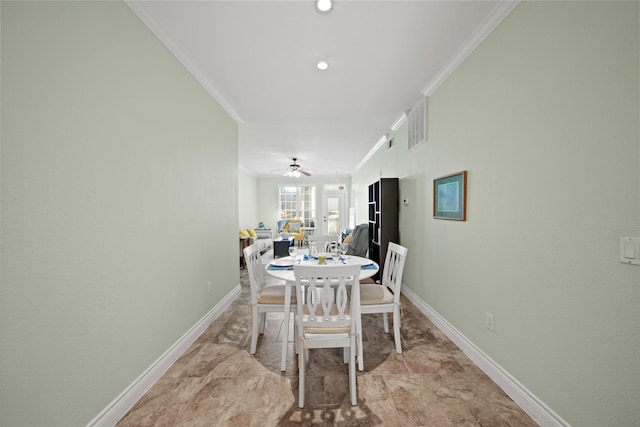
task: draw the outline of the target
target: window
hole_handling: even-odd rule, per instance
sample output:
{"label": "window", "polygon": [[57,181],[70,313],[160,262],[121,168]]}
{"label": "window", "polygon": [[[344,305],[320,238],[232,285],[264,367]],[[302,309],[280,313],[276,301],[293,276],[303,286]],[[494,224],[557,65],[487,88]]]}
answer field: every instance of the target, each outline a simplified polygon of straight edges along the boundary
{"label": "window", "polygon": [[315,205],[315,187],[311,186],[280,186],[279,191],[280,219],[301,219],[304,227],[315,227],[316,210]]}

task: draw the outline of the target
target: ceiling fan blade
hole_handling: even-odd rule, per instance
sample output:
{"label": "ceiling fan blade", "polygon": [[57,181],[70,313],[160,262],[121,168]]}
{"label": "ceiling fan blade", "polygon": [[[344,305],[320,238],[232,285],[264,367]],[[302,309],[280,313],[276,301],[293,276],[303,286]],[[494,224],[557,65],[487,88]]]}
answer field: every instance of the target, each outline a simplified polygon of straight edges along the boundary
{"label": "ceiling fan blade", "polygon": [[300,169],[298,171],[302,174],[306,176],[310,176],[312,175],[308,172],[304,170]]}

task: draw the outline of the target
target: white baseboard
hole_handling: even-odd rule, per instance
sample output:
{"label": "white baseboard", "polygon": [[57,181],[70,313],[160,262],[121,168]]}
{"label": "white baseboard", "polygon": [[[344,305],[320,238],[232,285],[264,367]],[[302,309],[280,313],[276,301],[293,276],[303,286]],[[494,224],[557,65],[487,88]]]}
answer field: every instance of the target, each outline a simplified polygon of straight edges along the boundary
{"label": "white baseboard", "polygon": [[215,306],[148,368],[113,401],[91,421],[87,425],[87,427],[109,427],[115,425],[169,368],[210,325],[240,294],[241,288],[239,284]]}
{"label": "white baseboard", "polygon": [[455,344],[486,374],[509,396],[542,427],[570,427],[570,425],[532,393],[523,385],[487,355],[471,341],[421,299],[411,290],[403,286],[401,292],[439,329]]}

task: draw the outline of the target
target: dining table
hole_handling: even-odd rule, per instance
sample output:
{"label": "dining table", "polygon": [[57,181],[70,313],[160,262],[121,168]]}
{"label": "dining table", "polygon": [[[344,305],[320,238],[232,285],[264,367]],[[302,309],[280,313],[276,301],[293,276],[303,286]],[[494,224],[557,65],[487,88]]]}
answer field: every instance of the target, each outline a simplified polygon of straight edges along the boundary
{"label": "dining table", "polygon": [[345,264],[357,264],[361,265],[359,280],[367,279],[375,275],[379,270],[379,265],[370,259],[352,255],[339,255],[325,254],[325,264],[319,264],[319,256],[311,255],[307,253],[303,253],[294,257],[290,256],[272,260],[265,267],[267,273],[274,277],[285,281],[285,304],[283,312],[285,316],[285,320],[283,323],[283,333],[281,363],[281,371],[286,371],[286,361],[289,327],[289,322],[286,317],[290,310],[292,288],[296,282],[294,271],[294,265],[325,265],[327,266]]}

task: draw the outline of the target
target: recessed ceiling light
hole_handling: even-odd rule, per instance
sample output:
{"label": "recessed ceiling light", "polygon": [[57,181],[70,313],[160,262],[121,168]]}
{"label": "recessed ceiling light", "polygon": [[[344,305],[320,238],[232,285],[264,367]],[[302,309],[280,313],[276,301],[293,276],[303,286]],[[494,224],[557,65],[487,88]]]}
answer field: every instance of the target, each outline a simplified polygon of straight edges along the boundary
{"label": "recessed ceiling light", "polygon": [[325,61],[321,61],[317,63],[317,67],[319,70],[323,70],[323,71],[327,69],[328,67],[328,63]]}
{"label": "recessed ceiling light", "polygon": [[321,12],[327,12],[331,10],[332,6],[332,1],[330,0],[316,0],[316,5],[317,9]]}

